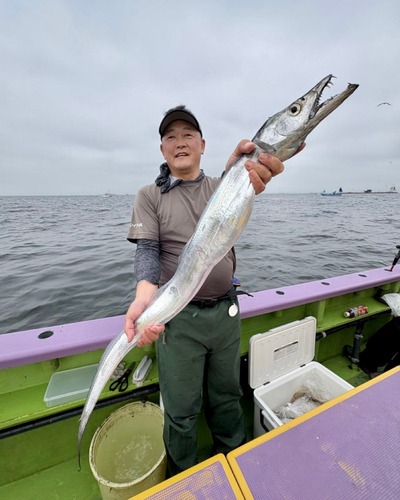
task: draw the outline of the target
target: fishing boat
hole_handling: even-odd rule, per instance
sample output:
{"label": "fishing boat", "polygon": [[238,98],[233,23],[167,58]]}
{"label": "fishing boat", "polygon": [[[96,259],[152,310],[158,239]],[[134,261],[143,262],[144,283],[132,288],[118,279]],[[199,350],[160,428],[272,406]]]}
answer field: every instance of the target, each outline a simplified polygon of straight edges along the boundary
{"label": "fishing boat", "polygon": [[[143,349],[135,348],[127,356],[126,363],[139,362],[146,356],[153,360],[152,368],[141,386],[133,384],[131,378],[126,392],[113,392],[106,386],[89,421],[83,440],[82,455],[82,470],[77,469],[77,436],[79,421],[86,394],[63,394],[68,390],[60,388],[58,403],[45,401],[49,383],[53,375],[97,365],[104,349],[115,335],[123,329],[124,316],[117,316],[0,335],[0,499],[5,500],[23,499],[96,500],[100,498],[99,486],[89,466],[89,445],[96,430],[112,412],[132,401],[160,403],[155,345]],[[368,477],[359,477],[355,463],[341,463],[337,455],[340,446],[349,451],[373,440],[374,433],[369,432],[369,439],[357,438],[368,423],[368,414],[360,420],[348,416],[345,421],[329,418],[330,412],[340,407],[331,401],[308,413],[310,419],[298,425],[290,422],[272,431],[263,423],[262,435],[255,439],[255,423],[262,422],[266,412],[259,411],[255,403],[254,390],[249,384],[249,374],[252,370],[251,347],[253,339],[260,334],[279,331],[283,328],[312,318],[313,327],[311,344],[316,348],[311,357],[317,364],[355,389],[347,392],[354,397],[374,388],[368,384],[388,375],[384,373],[374,378],[359,367],[358,356],[370,338],[393,319],[393,310],[381,297],[400,293],[400,265],[391,268],[380,268],[274,289],[268,289],[239,297],[242,330],[241,353],[241,367],[244,411],[248,438],[248,443],[228,456],[229,462],[224,458],[210,458],[211,438],[202,413],[199,418],[199,465],[183,473],[185,478],[224,459],[222,471],[232,483],[245,481],[230,498],[255,498],[255,494],[240,457],[253,453],[268,453],[282,436],[297,436],[294,430],[303,429],[302,445],[295,441],[286,458],[287,462],[304,448],[307,442],[318,443],[319,434],[309,428],[309,422],[319,423],[328,433],[336,425],[342,425],[343,436],[350,425],[355,425],[353,440],[340,440],[340,433],[327,435],[331,441],[319,450],[330,461],[323,473],[323,478],[337,466],[341,473],[341,484],[362,492]],[[386,452],[399,463],[398,429],[394,435],[400,412],[397,406],[391,432],[385,431],[392,441],[391,446],[379,455],[381,461]],[[399,405],[400,398],[394,392],[384,401],[375,400],[381,412],[381,419],[374,418],[375,430],[383,424],[385,415],[394,404]],[[298,347],[292,337],[276,352],[278,361]],[[368,308],[368,313],[353,318],[344,316],[344,311],[360,304]],[[396,472],[388,480],[392,488],[400,488],[396,465],[392,463],[391,470]],[[341,498],[384,498],[380,496],[356,496],[345,493]],[[317,480],[318,474],[310,463],[311,484]],[[301,467],[306,467],[313,454],[306,458],[299,458]],[[252,471],[264,461],[252,457]],[[156,488],[171,487],[173,478],[160,484]],[[285,498],[277,488],[269,498]],[[362,403],[341,407],[352,411]],[[265,478],[275,476],[269,469],[263,472]],[[397,489],[390,498],[398,498],[400,493]],[[144,493],[137,498],[152,498]],[[194,494],[189,498],[205,498]],[[369,465],[369,474],[376,470]],[[257,488],[263,481],[257,478]],[[323,461],[316,450],[319,463]]]}
{"label": "fishing boat", "polygon": [[341,187],[339,190],[340,191],[326,192],[325,190],[321,192],[321,195],[324,196],[341,196],[342,192],[343,192]]}

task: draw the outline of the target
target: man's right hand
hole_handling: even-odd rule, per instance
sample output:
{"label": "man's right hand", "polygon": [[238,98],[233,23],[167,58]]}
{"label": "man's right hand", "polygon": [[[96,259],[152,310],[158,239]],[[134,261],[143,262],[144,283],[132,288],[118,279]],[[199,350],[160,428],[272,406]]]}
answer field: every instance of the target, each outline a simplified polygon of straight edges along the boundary
{"label": "man's right hand", "polygon": [[[128,341],[131,342],[136,334],[137,334],[135,322],[136,320],[144,310],[149,302],[152,296],[158,289],[157,285],[144,281],[142,281],[137,285],[136,296],[135,300],[133,301],[128,310],[125,319],[125,325],[124,330],[128,338]],[[146,345],[149,345],[158,339],[159,335],[164,331],[165,327],[162,325],[150,325],[142,332],[139,340],[138,341],[138,347],[142,347]]]}

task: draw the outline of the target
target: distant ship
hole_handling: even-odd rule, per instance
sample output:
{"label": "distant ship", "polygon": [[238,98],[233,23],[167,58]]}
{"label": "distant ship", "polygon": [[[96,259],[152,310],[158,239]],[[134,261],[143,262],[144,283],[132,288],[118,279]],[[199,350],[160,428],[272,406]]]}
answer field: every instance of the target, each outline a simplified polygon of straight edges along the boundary
{"label": "distant ship", "polygon": [[325,190],[322,192],[321,193],[322,196],[341,196],[342,192],[343,194],[342,188],[340,188],[339,191],[327,192]]}
{"label": "distant ship", "polygon": [[395,186],[393,186],[388,190],[390,191],[374,191],[370,189],[365,190],[361,192],[350,192],[342,191],[342,194],[386,194],[398,194],[398,191],[397,191]]}

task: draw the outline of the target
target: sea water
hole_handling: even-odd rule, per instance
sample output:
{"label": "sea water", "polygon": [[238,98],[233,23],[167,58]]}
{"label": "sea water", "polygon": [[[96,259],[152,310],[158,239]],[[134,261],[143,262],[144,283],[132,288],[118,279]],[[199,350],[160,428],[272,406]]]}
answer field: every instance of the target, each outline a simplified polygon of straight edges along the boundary
{"label": "sea water", "polygon": [[145,413],[140,413],[117,420],[115,425],[110,428],[102,435],[101,442],[95,454],[95,459],[97,470],[103,478],[111,482],[118,483],[132,482],[144,476],[156,465],[164,450],[162,434],[162,421],[150,417]]}
{"label": "sea water", "polygon": [[[135,294],[133,268],[135,245],[126,240],[135,196],[113,196],[90,196],[0,197],[0,334],[125,314]],[[237,265],[236,274],[245,290],[251,292],[337,276],[390,265],[397,251],[396,245],[400,244],[400,195],[343,195],[339,197],[323,197],[317,194],[292,195],[288,194],[272,195],[265,192],[256,198],[251,219],[236,245]]]}

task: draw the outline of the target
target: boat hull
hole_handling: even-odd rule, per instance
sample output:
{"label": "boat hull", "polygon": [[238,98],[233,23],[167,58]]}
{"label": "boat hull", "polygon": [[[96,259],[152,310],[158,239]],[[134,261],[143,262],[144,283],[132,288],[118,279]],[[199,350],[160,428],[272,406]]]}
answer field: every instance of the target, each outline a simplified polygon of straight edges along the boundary
{"label": "boat hull", "polygon": [[[122,325],[123,316],[15,333],[0,336],[0,465],[2,472],[0,480],[0,496],[3,500],[45,498],[46,492],[54,491],[60,499],[99,499],[99,489],[88,465],[88,450],[91,439],[97,428],[111,412],[130,401],[146,398],[156,404],[159,400],[157,366],[154,346],[144,349],[135,349],[129,353],[127,362],[140,361],[146,354],[154,359],[153,367],[142,387],[129,386],[127,393],[117,396],[106,387],[86,431],[82,447],[82,471],[78,473],[76,439],[84,398],[55,407],[47,407],[43,400],[51,375],[57,372],[98,362],[105,347]],[[252,389],[248,386],[248,349],[250,338],[254,335],[308,316],[316,317],[317,324],[316,351],[315,357],[317,361],[352,385],[357,386],[367,381],[369,377],[342,355],[344,345],[353,343],[358,318],[350,319],[342,317],[345,310],[360,303],[368,306],[369,312],[363,319],[363,343],[392,318],[390,308],[378,298],[384,293],[398,293],[400,289],[400,268],[395,267],[391,273],[383,268],[339,277],[254,293],[253,297],[239,296],[243,334],[241,339],[243,404],[248,439],[252,440],[254,406]],[[211,438],[203,413],[199,417],[199,458],[206,459],[211,450]],[[38,338],[43,332],[54,332],[48,338]]]}

